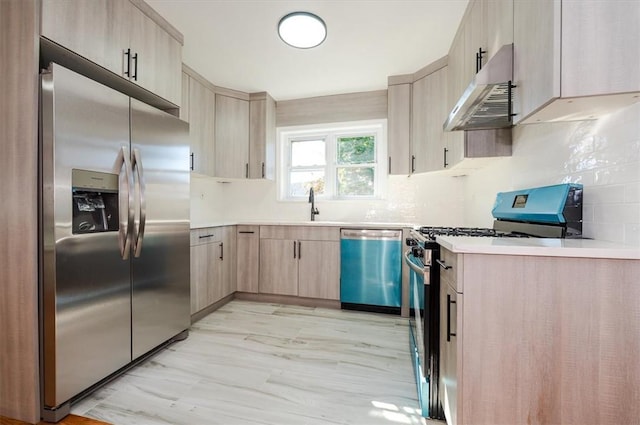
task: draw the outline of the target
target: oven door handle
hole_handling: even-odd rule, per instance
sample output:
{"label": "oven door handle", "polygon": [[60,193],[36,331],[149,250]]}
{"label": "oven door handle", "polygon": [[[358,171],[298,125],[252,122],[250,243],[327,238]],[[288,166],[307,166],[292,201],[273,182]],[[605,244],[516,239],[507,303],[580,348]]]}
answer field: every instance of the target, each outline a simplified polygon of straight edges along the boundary
{"label": "oven door handle", "polygon": [[[410,260],[411,250],[407,250],[404,254],[405,261],[410,268],[415,272],[418,273],[423,274],[425,273],[425,269],[429,266],[425,266],[424,268],[420,267]],[[425,286],[426,284],[427,286],[428,282],[425,278]]]}

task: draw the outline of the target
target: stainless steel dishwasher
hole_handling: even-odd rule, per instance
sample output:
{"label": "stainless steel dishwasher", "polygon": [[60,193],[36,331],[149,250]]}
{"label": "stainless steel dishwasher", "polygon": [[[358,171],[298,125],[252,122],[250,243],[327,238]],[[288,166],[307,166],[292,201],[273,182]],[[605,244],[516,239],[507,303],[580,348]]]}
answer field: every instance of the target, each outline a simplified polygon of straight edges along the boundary
{"label": "stainless steel dishwasher", "polygon": [[399,314],[401,305],[402,259],[402,230],[345,229],[341,229],[341,278],[340,299],[342,308]]}

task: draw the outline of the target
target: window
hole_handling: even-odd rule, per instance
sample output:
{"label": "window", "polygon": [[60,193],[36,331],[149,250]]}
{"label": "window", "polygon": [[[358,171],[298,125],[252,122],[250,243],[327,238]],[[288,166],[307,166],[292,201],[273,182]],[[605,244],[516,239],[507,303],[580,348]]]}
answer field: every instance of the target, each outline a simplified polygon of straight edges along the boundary
{"label": "window", "polygon": [[384,122],[378,122],[374,124],[344,124],[340,127],[335,125],[311,128],[307,127],[280,129],[280,136],[282,153],[280,170],[282,199],[307,199],[311,187],[317,196],[327,199],[368,199],[381,197],[381,174],[387,171],[380,159],[385,157]]}

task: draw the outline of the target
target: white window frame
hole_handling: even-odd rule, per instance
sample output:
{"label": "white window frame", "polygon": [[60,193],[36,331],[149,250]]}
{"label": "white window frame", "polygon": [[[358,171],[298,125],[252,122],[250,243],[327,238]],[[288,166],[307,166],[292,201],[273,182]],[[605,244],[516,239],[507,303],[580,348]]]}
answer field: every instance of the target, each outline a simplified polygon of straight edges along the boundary
{"label": "white window frame", "polygon": [[[277,174],[279,182],[278,187],[278,199],[282,201],[307,201],[307,195],[301,196],[289,196],[291,161],[291,142],[306,140],[325,140],[325,193],[316,195],[317,198],[325,200],[346,200],[350,201],[380,199],[384,198],[386,187],[386,178],[388,174],[387,163],[387,143],[386,139],[387,129],[387,119],[377,120],[311,125],[277,128],[278,137]],[[339,137],[367,136],[365,135],[375,135],[376,143],[374,171],[374,194],[370,196],[338,196],[336,176],[337,169],[344,167],[355,168],[367,166],[367,164],[337,165],[337,141]],[[316,169],[321,167],[309,165],[308,169]],[[295,167],[299,169],[305,169],[302,167]]]}

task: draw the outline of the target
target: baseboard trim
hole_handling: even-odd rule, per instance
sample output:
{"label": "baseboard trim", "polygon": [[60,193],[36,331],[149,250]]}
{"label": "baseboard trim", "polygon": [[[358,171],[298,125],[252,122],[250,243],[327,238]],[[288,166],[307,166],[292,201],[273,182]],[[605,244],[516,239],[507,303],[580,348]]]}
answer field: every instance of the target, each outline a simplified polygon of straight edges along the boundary
{"label": "baseboard trim", "polygon": [[218,309],[231,301],[235,298],[237,293],[233,293],[201,310],[191,315],[191,325],[198,321],[207,316]]}
{"label": "baseboard trim", "polygon": [[235,292],[235,298],[239,300],[273,303],[280,304],[295,305],[309,307],[319,307],[324,308],[339,309],[341,308],[341,304],[339,300],[333,300],[310,298],[283,295],[267,294],[240,292]]}

